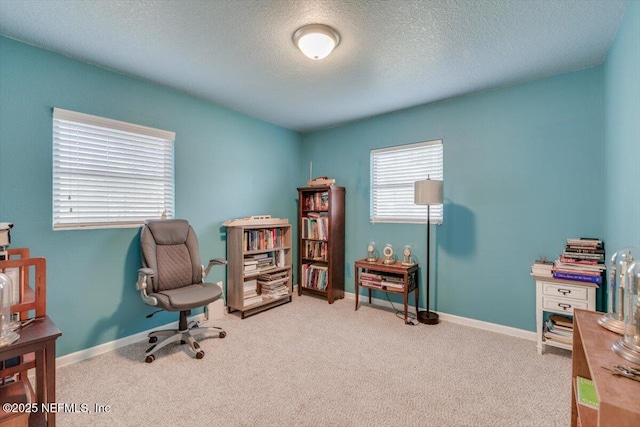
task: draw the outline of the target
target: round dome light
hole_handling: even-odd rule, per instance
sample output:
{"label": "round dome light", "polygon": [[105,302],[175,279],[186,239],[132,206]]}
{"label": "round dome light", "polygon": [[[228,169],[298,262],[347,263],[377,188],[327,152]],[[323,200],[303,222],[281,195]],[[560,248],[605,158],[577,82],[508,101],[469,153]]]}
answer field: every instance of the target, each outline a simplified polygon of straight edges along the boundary
{"label": "round dome light", "polygon": [[302,52],[306,56],[314,60],[319,60],[324,58],[330,54],[335,47],[339,44],[340,38],[339,34],[332,28],[328,26],[320,24],[310,24],[300,28],[294,33],[293,38],[294,43]]}

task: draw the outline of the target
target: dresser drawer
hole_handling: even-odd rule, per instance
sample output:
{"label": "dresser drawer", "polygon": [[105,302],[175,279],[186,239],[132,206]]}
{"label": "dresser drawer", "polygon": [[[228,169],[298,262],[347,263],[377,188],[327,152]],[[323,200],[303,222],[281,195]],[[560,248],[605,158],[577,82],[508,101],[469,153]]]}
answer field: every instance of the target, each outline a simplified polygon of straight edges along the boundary
{"label": "dresser drawer", "polygon": [[566,298],[562,298],[552,297],[543,296],[542,301],[543,309],[546,310],[562,313],[567,313],[572,314],[575,308],[588,310],[588,303],[585,299],[585,301],[574,300]]}
{"label": "dresser drawer", "polygon": [[542,282],[542,292],[544,296],[550,296],[562,299],[565,298],[569,298],[573,300],[579,300],[588,301],[588,286],[577,286],[554,283]]}

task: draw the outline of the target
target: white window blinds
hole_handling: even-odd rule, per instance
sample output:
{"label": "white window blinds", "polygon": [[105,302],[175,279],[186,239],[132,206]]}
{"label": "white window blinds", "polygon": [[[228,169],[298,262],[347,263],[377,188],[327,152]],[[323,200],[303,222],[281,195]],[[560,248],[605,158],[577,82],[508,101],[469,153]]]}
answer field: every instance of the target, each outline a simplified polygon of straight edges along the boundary
{"label": "white window blinds", "polygon": [[138,226],[150,218],[159,218],[165,213],[168,219],[174,216],[174,149],[175,133],[61,109],[54,107],[53,116],[53,229],[132,227]]}
{"label": "white window blinds", "polygon": [[[414,205],[414,185],[415,181],[427,179],[443,180],[443,147],[442,140],[432,141],[371,150],[370,161],[370,222],[384,222],[427,223],[427,205]],[[432,223],[442,223],[443,208],[441,204],[430,206],[430,217]]]}

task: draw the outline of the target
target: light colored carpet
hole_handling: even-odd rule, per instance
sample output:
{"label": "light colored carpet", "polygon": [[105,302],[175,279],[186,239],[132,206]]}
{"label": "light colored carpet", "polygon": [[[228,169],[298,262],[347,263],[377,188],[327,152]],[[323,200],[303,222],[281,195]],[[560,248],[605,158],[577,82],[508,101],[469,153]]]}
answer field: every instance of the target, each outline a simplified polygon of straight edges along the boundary
{"label": "light colored carpet", "polygon": [[227,330],[227,337],[201,340],[206,356],[199,361],[177,346],[165,348],[153,364],[143,363],[146,342],[137,343],[57,370],[57,402],[110,405],[110,413],[58,413],[59,426],[438,426],[568,426],[570,419],[571,352],[551,349],[542,356],[537,354],[534,342],[446,322],[435,326],[425,325],[407,326],[390,311],[363,304],[354,312],[354,300],[344,299],[330,305],[324,300],[309,296],[295,297],[293,302],[242,320],[234,313],[215,323]]}

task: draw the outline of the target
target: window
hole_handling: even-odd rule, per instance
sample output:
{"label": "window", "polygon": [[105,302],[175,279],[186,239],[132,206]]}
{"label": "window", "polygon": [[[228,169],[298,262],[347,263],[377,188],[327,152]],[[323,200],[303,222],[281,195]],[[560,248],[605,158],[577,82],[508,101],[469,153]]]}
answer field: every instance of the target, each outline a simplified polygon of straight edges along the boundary
{"label": "window", "polygon": [[[370,222],[411,223],[427,223],[427,205],[414,205],[414,185],[415,181],[427,179],[443,180],[443,147],[442,140],[432,141],[371,150],[370,161]],[[430,217],[432,223],[442,223],[443,207],[439,205],[430,205]]]}
{"label": "window", "polygon": [[66,110],[54,108],[53,115],[53,229],[136,227],[149,218],[160,218],[163,214],[172,219],[174,212],[174,133]]}

